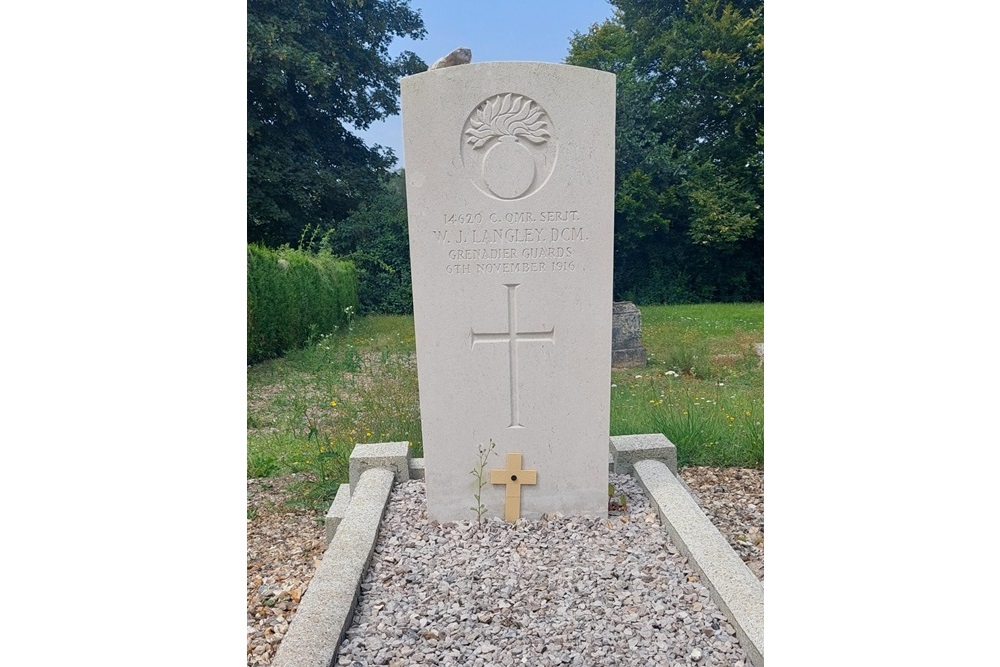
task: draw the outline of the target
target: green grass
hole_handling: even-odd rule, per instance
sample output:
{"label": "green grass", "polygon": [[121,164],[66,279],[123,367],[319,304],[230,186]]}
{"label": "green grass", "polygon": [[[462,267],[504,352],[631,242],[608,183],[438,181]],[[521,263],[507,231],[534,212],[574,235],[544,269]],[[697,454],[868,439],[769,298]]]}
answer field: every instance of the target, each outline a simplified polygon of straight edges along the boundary
{"label": "green grass", "polygon": [[[347,460],[356,442],[408,441],[415,456],[422,456],[412,316],[370,316],[356,319],[351,329],[324,337],[311,346],[248,368],[247,380],[248,477],[263,477],[298,471],[311,473],[298,494],[302,502],[319,507],[330,502],[339,484],[347,480]],[[661,432],[677,445],[679,464],[763,467],[763,370],[753,346],[763,341],[763,304],[711,304],[642,307],[643,337],[650,361],[646,368],[611,372],[611,435]]]}
{"label": "green grass", "polygon": [[612,372],[611,435],[623,435],[656,432],[664,434],[678,447],[678,465],[702,465],[763,467],[763,367],[754,349],[755,343],[763,343],[763,304],[705,304],[697,305],[642,307],[643,339],[650,361],[645,369],[617,370]]}
{"label": "green grass", "polygon": [[311,481],[302,494],[309,503],[318,506],[331,500],[339,484],[347,481],[347,460],[356,442],[408,441],[414,446],[414,456],[422,456],[417,390],[413,319],[405,316],[372,316],[357,319],[350,330],[322,337],[317,343],[247,369],[248,419],[248,477],[267,476],[291,472],[309,472]]}

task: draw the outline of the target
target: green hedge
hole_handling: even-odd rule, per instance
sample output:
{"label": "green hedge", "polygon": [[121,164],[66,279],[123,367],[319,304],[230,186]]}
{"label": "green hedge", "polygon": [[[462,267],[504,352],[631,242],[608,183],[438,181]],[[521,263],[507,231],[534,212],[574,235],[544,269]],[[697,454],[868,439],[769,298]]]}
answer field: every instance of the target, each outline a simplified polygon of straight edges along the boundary
{"label": "green hedge", "polygon": [[358,306],[358,291],[356,270],[352,263],[338,259],[327,253],[313,254],[286,248],[275,250],[252,244],[247,247],[247,360],[251,363],[280,355],[307,342],[312,337],[331,332],[348,322],[347,310],[356,311]]}

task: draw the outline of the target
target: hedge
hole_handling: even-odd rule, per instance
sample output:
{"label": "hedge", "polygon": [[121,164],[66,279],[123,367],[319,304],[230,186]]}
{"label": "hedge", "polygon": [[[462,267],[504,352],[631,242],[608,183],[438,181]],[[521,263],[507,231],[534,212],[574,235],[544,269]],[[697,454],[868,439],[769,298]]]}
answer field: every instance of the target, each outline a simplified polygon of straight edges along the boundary
{"label": "hedge", "polygon": [[348,310],[356,312],[358,304],[358,290],[356,270],[352,263],[337,259],[328,253],[312,254],[284,247],[276,250],[250,243],[247,254],[247,360],[251,363],[278,356],[289,350],[302,346],[313,337],[331,332],[348,322]]}

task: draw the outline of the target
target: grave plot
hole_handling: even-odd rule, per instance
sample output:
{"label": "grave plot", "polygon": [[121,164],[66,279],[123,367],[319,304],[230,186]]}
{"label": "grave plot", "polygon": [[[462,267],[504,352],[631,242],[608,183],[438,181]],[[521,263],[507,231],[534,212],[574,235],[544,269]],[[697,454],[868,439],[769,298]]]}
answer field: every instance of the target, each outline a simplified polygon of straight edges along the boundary
{"label": "grave plot", "polygon": [[637,482],[630,476],[612,474],[612,484],[627,500],[624,509],[599,518],[553,516],[509,523],[496,518],[440,523],[427,519],[424,482],[411,480],[394,487],[370,566],[364,578],[354,620],[340,646],[335,665],[604,665],[657,664],[750,665],[748,657],[736,638],[735,629],[711,599],[698,574],[667,537]]}
{"label": "grave plot", "polygon": [[721,664],[763,664],[763,588],[705,517],[676,478],[676,451],[661,434],[610,438],[613,476],[608,472],[612,314],[615,76],[590,69],[542,63],[486,63],[443,68],[404,78],[401,82],[414,314],[424,460],[411,463],[405,442],[361,444],[350,457],[350,484],[334,502],[336,531],[274,661],[281,667],[384,664],[514,665]]}
{"label": "grave plot", "polygon": [[[550,513],[536,519],[500,520],[476,505],[468,508],[474,519],[446,523],[429,519],[425,499],[425,460],[409,460],[406,442],[357,445],[351,457],[351,483],[343,485],[327,517],[334,534],[273,662],[277,667],[327,667],[334,661],[346,664],[512,664],[511,655],[522,654],[522,664],[635,664],[633,655],[621,662],[619,652],[626,649],[661,661],[666,654],[692,663],[763,666],[763,587],[705,516],[676,474],[676,448],[661,434],[611,437],[609,444],[608,517],[584,517]],[[509,476],[527,474],[517,457],[508,457],[503,467],[488,468],[490,449],[480,451],[481,465],[469,473],[481,481],[510,489]],[[706,612],[707,628],[691,613]],[[613,619],[622,635],[607,632]],[[564,652],[554,652],[555,645],[570,647]],[[479,627],[498,618],[497,626]],[[482,656],[495,653],[499,662]]]}

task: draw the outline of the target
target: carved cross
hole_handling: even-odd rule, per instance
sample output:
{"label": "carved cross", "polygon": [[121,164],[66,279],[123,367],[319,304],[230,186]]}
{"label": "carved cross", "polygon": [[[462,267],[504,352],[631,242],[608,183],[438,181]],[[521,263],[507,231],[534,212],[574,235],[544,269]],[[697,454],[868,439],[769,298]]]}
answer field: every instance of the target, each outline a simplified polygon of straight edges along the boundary
{"label": "carved cross", "polygon": [[517,346],[519,342],[554,341],[554,327],[546,331],[518,331],[517,324],[517,312],[516,289],[520,284],[506,284],[508,300],[508,321],[507,332],[483,333],[472,330],[472,347],[477,343],[509,343],[509,367],[510,401],[511,418],[509,428],[521,428],[519,416]]}
{"label": "carved cross", "polygon": [[522,484],[536,485],[537,470],[522,470],[522,453],[508,453],[506,457],[506,469],[495,469],[490,471],[490,480],[492,484],[506,484],[505,505],[505,521],[514,522],[520,517],[520,489]]}

